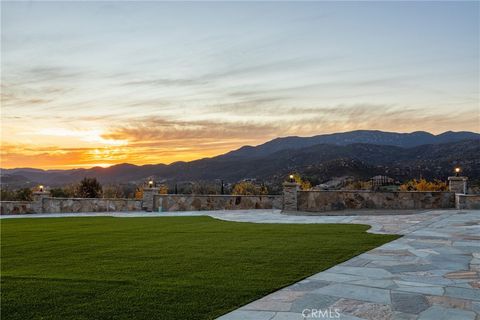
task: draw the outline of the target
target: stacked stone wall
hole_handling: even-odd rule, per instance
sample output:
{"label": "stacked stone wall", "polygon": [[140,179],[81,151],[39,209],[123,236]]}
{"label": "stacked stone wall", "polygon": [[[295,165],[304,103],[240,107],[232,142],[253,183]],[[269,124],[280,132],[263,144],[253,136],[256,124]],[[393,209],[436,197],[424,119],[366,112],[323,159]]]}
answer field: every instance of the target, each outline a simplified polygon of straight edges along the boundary
{"label": "stacked stone wall", "polygon": [[264,209],[281,209],[283,196],[279,195],[207,195],[159,195],[155,195],[154,207],[154,211],[193,211],[216,210],[235,210]]}
{"label": "stacked stone wall", "polygon": [[351,209],[402,209],[406,210],[411,209],[436,209],[455,208],[455,193],[451,192],[385,192],[363,191],[298,191],[297,201],[298,211],[317,212]]}

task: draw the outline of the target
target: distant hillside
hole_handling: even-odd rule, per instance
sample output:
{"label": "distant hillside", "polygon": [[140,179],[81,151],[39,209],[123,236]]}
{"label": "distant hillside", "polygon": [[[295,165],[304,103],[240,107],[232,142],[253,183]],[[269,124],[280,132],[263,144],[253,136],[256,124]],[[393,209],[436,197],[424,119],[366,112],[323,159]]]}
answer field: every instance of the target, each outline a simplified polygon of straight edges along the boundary
{"label": "distant hillside", "polygon": [[248,146],[241,147],[240,149],[232,151],[224,155],[224,157],[234,157],[241,158],[262,157],[281,150],[290,149],[300,149],[319,144],[348,145],[358,143],[381,145],[386,145],[409,148],[421,145],[432,144],[439,144],[465,140],[472,139],[480,139],[480,134],[471,132],[454,132],[450,131],[437,135],[422,131],[407,133],[386,132],[374,130],[358,130],[349,132],[320,135],[309,137],[300,137],[296,136],[277,138],[256,147]]}
{"label": "distant hillside", "polygon": [[[465,174],[474,180],[480,178],[480,134],[465,132],[456,133],[449,132],[436,136],[422,132],[407,134],[397,134],[374,131],[355,131],[353,132],[305,138],[293,137],[276,139],[256,147],[245,147],[221,156],[188,162],[178,162],[168,165],[163,164],[138,166],[130,164],[121,164],[106,168],[97,167],[88,169],[60,170],[42,170],[25,168],[2,170],[2,184],[13,186],[31,186],[34,182],[52,186],[57,186],[79,181],[85,176],[98,178],[101,183],[140,183],[150,176],[173,181],[186,181],[222,179],[228,182],[234,182],[246,178],[255,178],[276,183],[281,182],[290,172],[299,172],[311,178],[316,184],[336,176],[349,175],[366,178],[379,174],[385,174],[401,180],[418,177],[435,178],[443,179],[452,174],[453,167],[461,166]],[[434,143],[419,145],[420,141],[429,141]],[[460,142],[459,137],[471,137]],[[371,143],[356,143],[366,139]],[[446,140],[455,140],[455,142],[438,142]],[[314,143],[325,139],[329,142]]]}

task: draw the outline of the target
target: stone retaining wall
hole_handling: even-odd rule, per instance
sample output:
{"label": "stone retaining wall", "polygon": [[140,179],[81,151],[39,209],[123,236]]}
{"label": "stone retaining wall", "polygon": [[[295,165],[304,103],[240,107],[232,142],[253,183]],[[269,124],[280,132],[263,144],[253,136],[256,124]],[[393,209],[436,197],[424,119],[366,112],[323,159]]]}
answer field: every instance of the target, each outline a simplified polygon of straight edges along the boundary
{"label": "stone retaining wall", "polygon": [[126,211],[142,211],[142,201],[135,199],[114,199],[92,198],[44,198],[42,206],[44,213],[61,213],[92,212]]}
{"label": "stone retaining wall", "polygon": [[[451,192],[384,192],[362,191],[297,191],[297,211],[319,212],[349,209],[440,209],[447,208],[470,209],[480,209],[480,195],[464,195]],[[244,196],[224,195],[161,195],[157,194],[152,197],[151,207],[153,211],[180,211],[255,209],[283,209],[283,195]],[[43,197],[36,202],[16,201],[1,201],[1,214],[54,213],[98,212],[121,211],[143,211],[146,207],[145,201],[134,199],[114,199],[62,198]],[[296,211],[293,204],[290,211]]]}
{"label": "stone retaining wall", "polygon": [[480,209],[480,194],[456,194],[456,208],[459,209]]}
{"label": "stone retaining wall", "polygon": [[33,206],[33,203],[29,201],[1,201],[0,204],[0,213],[1,215],[10,214],[24,214],[35,213]]}
{"label": "stone retaining wall", "polygon": [[214,210],[225,210],[248,209],[281,209],[283,197],[280,195],[265,195],[259,196],[255,195],[251,196],[241,195],[237,196],[233,195],[154,195],[154,211],[159,211],[159,207],[163,211],[191,211]]}
{"label": "stone retaining wall", "polygon": [[385,192],[363,191],[345,191],[298,191],[298,211],[315,212],[331,211],[349,209],[432,209],[455,208],[455,193],[451,192]]}

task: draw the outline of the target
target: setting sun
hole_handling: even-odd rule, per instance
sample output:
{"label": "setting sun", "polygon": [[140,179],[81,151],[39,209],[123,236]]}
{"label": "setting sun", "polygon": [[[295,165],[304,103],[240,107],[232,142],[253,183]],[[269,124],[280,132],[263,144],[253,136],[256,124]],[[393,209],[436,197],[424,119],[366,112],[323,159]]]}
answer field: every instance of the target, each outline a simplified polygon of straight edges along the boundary
{"label": "setting sun", "polygon": [[[445,11],[439,6],[385,3],[364,11],[361,3],[342,6],[334,3],[314,3],[299,5],[288,3],[235,3],[205,7],[198,3],[180,3],[144,2],[133,5],[127,2],[71,2],[2,2],[1,167],[71,168],[122,163],[145,164],[168,163],[211,157],[248,145],[257,145],[278,137],[291,136],[306,136],[363,129],[405,132],[423,130],[436,134],[446,131],[479,130],[478,105],[478,32],[472,32],[475,22],[474,11],[458,6]],[[410,21],[412,14],[423,18]],[[396,18],[400,11],[407,19]],[[324,15],[330,16],[327,28]],[[439,42],[438,33],[446,36]]]}

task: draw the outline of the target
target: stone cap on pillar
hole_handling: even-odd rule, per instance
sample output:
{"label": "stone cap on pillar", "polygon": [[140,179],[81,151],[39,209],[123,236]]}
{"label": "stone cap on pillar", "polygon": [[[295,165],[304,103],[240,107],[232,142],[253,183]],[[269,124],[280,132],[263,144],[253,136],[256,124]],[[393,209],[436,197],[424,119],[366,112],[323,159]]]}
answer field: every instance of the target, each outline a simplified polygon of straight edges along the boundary
{"label": "stone cap on pillar", "polygon": [[33,191],[33,193],[31,194],[38,196],[49,196],[51,193],[48,191]]}
{"label": "stone cap on pillar", "polygon": [[449,176],[448,179],[450,181],[467,181],[468,179],[468,177],[464,176]]}
{"label": "stone cap on pillar", "polygon": [[283,186],[286,187],[298,187],[301,186],[297,183],[295,182],[291,182],[287,181],[283,183]]}
{"label": "stone cap on pillar", "polygon": [[158,187],[145,187],[144,186],[143,191],[149,191],[153,192],[158,191],[161,189]]}

